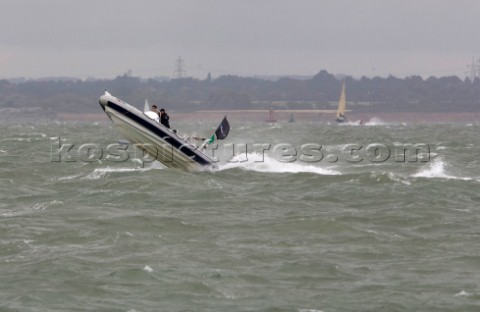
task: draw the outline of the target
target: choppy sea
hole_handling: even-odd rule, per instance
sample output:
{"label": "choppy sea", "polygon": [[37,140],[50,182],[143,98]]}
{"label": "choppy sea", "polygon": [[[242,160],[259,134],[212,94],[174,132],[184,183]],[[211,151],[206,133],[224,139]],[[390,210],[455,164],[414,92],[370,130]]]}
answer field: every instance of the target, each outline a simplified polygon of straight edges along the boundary
{"label": "choppy sea", "polygon": [[[302,122],[268,124],[231,120],[231,134],[210,153],[219,160],[219,169],[193,173],[168,169],[127,147],[126,153],[112,161],[108,158],[123,139],[107,118],[105,122],[60,122],[21,124],[12,121],[0,125],[0,311],[283,311],[309,312],[358,311],[480,311],[480,124],[389,124],[377,119],[363,126]],[[216,122],[172,123],[182,133],[212,134]]]}

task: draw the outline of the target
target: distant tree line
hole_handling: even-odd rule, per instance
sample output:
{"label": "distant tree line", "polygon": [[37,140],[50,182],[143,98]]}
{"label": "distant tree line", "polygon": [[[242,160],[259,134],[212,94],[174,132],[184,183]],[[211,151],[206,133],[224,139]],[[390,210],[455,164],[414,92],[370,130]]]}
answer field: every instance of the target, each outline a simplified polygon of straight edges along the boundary
{"label": "distant tree line", "polygon": [[384,112],[443,112],[454,111],[461,112],[478,111],[480,107],[480,80],[462,80],[456,76],[423,78],[419,76],[412,76],[400,79],[393,76],[355,79],[349,76],[340,78],[323,70],[310,79],[281,78],[275,81],[265,79],[241,77],[228,75],[213,79],[209,76],[204,80],[189,78],[175,79],[167,81],[147,80],[124,75],[111,80],[32,80],[16,83],[0,79],[0,108],[15,108],[38,107],[50,112],[92,113],[99,112],[98,98],[105,90],[131,104],[141,108],[146,98],[153,103],[171,110],[185,111],[227,109],[334,109],[340,93],[342,80],[346,81],[348,108],[354,110]]}

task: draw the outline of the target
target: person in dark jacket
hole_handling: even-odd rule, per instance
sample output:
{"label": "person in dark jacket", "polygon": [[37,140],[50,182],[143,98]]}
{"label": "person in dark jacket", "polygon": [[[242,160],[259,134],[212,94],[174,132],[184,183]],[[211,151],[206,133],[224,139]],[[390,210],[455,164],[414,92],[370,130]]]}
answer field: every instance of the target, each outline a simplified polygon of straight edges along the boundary
{"label": "person in dark jacket", "polygon": [[160,123],[165,126],[165,127],[170,128],[169,120],[169,116],[166,112],[164,108],[160,109]]}

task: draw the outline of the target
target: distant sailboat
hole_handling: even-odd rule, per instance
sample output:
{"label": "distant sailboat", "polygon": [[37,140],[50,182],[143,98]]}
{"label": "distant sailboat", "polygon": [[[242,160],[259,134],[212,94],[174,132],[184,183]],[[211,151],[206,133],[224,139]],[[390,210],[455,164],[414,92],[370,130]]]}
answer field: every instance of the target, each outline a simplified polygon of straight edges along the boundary
{"label": "distant sailboat", "polygon": [[270,109],[269,112],[269,118],[265,121],[268,122],[277,122],[277,121],[274,110],[272,109]]}
{"label": "distant sailboat", "polygon": [[288,121],[289,122],[295,122],[294,114],[292,113]]}
{"label": "distant sailboat", "polygon": [[343,81],[342,89],[339,101],[338,108],[336,116],[336,121],[340,123],[343,122],[345,122],[347,119],[345,115],[346,104],[345,87],[345,81]]}

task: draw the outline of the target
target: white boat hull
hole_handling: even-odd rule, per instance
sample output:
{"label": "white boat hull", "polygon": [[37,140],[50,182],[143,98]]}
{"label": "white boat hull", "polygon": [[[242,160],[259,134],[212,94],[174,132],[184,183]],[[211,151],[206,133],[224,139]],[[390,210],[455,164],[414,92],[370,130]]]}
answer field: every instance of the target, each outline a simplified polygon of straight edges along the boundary
{"label": "white boat hull", "polygon": [[127,140],[138,148],[142,149],[151,157],[166,166],[172,168],[176,168],[189,171],[199,171],[206,168],[215,168],[216,164],[214,160],[209,157],[195,147],[176,135],[174,132],[153,120],[136,108],[121,100],[107,93],[99,98],[99,102],[107,115]]}

